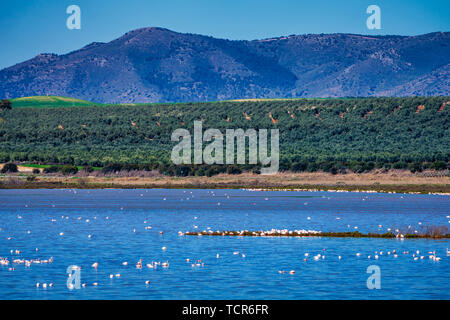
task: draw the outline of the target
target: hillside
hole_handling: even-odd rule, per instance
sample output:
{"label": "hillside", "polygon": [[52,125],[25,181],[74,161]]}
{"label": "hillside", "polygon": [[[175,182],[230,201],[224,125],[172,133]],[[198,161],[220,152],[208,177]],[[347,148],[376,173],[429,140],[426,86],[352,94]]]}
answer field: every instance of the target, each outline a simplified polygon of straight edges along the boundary
{"label": "hillside", "polygon": [[0,71],[0,98],[9,98],[40,95],[68,96],[103,103],[128,103],[210,101],[238,99],[322,97],[411,96],[426,96],[449,95],[450,33],[440,32],[416,36],[367,36],[348,34],[295,35],[270,39],[247,41],[233,41],[192,34],[183,34],[160,28],[142,28],[127,33],[119,38],[107,43],[94,43],[64,55],[41,54],[32,59],[7,68]]}
{"label": "hillside", "polygon": [[55,96],[33,96],[31,97],[16,98],[10,100],[13,108],[30,107],[44,108],[49,107],[58,107],[81,106],[92,106],[96,103],[79,99],[65,97]]}
{"label": "hillside", "polygon": [[450,97],[409,98],[323,99],[270,100],[138,105],[117,105],[84,107],[82,112],[77,107],[55,108],[16,108],[0,112],[0,162],[15,161],[100,166],[104,166],[112,163],[133,164],[170,165],[170,153],[174,143],[169,139],[176,128],[185,128],[192,132],[194,120],[203,120],[203,128],[217,128],[223,132],[228,128],[280,129],[281,169],[298,171],[335,170],[350,168],[355,171],[365,171],[374,168],[405,168],[415,163],[427,166],[436,161],[448,162],[450,158]]}

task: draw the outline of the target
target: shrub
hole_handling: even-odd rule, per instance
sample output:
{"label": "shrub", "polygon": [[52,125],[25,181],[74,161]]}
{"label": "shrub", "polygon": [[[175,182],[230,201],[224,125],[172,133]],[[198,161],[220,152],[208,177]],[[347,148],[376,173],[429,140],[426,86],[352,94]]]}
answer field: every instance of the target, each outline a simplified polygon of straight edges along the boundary
{"label": "shrub", "polygon": [[12,107],[12,105],[10,101],[5,99],[2,99],[0,102],[0,109],[5,110],[10,110]]}
{"label": "shrub", "polygon": [[308,166],[308,163],[304,161],[300,162],[294,162],[291,167],[293,172],[302,172],[306,170]]}
{"label": "shrub", "polygon": [[312,162],[308,164],[307,171],[310,172],[315,172],[319,170],[317,169],[319,169],[317,164],[314,162]]}
{"label": "shrub", "polygon": [[261,172],[259,167],[255,167],[252,169],[252,173],[255,174],[260,174]]}
{"label": "shrub", "polygon": [[73,175],[77,173],[78,172],[78,168],[74,166],[68,165],[66,165],[62,167],[61,172],[65,175]]}
{"label": "shrub", "polygon": [[232,165],[227,167],[226,172],[229,174],[241,174],[242,172],[242,171],[239,167],[235,165]]}
{"label": "shrub", "polygon": [[6,163],[3,167],[1,171],[1,173],[13,173],[18,172],[18,169],[16,164],[12,163]]}
{"label": "shrub", "polygon": [[413,173],[418,172],[422,172],[422,164],[417,162],[413,162],[415,163],[410,163],[408,166],[409,170]]}
{"label": "shrub", "polygon": [[179,176],[185,177],[190,175],[191,171],[190,167],[186,165],[179,165],[181,166],[177,166],[175,169],[174,175]]}
{"label": "shrub", "polygon": [[430,237],[435,237],[437,238],[445,236],[448,234],[448,227],[444,226],[429,226],[427,227],[426,227],[424,232],[423,234]]}
{"label": "shrub", "polygon": [[198,176],[204,176],[205,174],[205,169],[202,167],[198,168],[196,171],[195,169],[195,174],[193,175]]}
{"label": "shrub", "polygon": [[392,166],[393,169],[403,169],[407,168],[407,163],[402,161],[398,161],[400,162],[395,162]]}
{"label": "shrub", "polygon": [[47,174],[48,173],[55,173],[60,171],[60,167],[58,166],[49,166],[51,167],[44,168],[43,172]]}
{"label": "shrub", "polygon": [[208,167],[210,168],[206,169],[205,174],[206,176],[211,177],[219,173],[215,167]]}
{"label": "shrub", "polygon": [[94,170],[92,166],[85,166],[81,169],[87,172],[88,173],[92,173]]}
{"label": "shrub", "polygon": [[443,161],[436,161],[434,162],[430,165],[431,170],[432,169],[437,170],[445,170],[447,168],[447,164]]}
{"label": "shrub", "polygon": [[120,164],[108,164],[108,165],[102,168],[102,172],[106,174],[113,173],[121,171],[123,166]]}

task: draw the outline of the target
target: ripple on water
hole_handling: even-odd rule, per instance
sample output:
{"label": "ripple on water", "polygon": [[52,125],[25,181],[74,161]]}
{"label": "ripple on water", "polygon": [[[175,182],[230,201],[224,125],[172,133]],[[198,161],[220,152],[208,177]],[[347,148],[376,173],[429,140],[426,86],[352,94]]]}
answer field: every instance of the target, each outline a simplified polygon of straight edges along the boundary
{"label": "ripple on water", "polygon": [[[446,251],[450,244],[448,240],[346,239],[327,238],[186,237],[178,235],[178,231],[297,229],[338,231],[382,232],[397,228],[417,229],[432,225],[447,225],[450,208],[450,197],[437,195],[413,195],[315,192],[254,192],[239,190],[159,190],[40,190],[0,190],[0,257],[7,258],[10,264],[0,266],[0,299],[331,299],[335,298],[348,299],[450,299],[449,258]],[[79,290],[68,290],[66,269],[70,265],[81,265],[81,282],[87,286]],[[381,270],[381,290],[368,290],[366,285],[368,265],[377,264]],[[53,263],[24,265],[11,263],[13,259],[48,259],[54,257]],[[433,250],[442,260],[438,262],[428,258]],[[426,258],[414,260],[413,254],[418,250]],[[55,285],[45,288],[36,286],[37,282]],[[153,262],[162,262],[155,269],[146,266]],[[136,268],[136,263],[142,258],[142,269]],[[313,257],[319,254],[326,256],[315,261]],[[398,257],[385,253],[397,251]],[[95,261],[99,264],[97,268],[90,267]],[[192,267],[198,259],[200,266]],[[165,262],[169,262],[168,268],[161,265]]]}

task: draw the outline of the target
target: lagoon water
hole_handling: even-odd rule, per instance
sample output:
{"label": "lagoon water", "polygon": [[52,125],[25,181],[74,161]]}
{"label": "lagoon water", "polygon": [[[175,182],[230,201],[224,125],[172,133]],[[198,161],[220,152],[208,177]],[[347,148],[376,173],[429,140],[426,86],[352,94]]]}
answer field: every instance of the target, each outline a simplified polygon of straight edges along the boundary
{"label": "lagoon water", "polygon": [[[270,192],[239,190],[175,190],[155,189],[111,190],[0,190],[0,257],[9,259],[10,265],[0,266],[0,299],[450,299],[450,258],[446,253],[450,240],[419,240],[300,237],[284,238],[258,237],[180,236],[177,231],[300,229],[335,231],[386,232],[388,228],[419,231],[426,226],[450,226],[450,196],[370,193],[303,192]],[[86,284],[85,288],[69,290],[66,285],[67,277],[66,268],[71,265],[81,266],[81,282]],[[366,282],[368,277],[367,268],[376,264],[381,270],[381,289],[368,290]],[[53,263],[25,265],[11,262],[15,259],[47,259],[53,257]],[[153,261],[169,262],[169,267],[146,268]],[[442,259],[436,262],[428,258],[432,250]],[[36,283],[53,283],[52,287],[36,287]],[[312,257],[319,253],[326,258],[315,261]],[[143,261],[143,269],[136,269],[138,259]],[[90,267],[97,261],[98,269]],[[110,279],[111,274],[121,276]],[[305,262],[305,253],[310,253]]]}

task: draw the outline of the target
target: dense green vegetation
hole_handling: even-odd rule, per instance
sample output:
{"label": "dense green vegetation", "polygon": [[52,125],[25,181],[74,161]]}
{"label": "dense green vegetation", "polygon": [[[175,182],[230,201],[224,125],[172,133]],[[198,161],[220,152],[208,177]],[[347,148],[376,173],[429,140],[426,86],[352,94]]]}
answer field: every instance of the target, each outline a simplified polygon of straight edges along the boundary
{"label": "dense green vegetation", "polygon": [[176,128],[186,128],[192,133],[194,120],[203,120],[203,129],[216,128],[224,132],[226,128],[265,129],[278,128],[280,132],[281,170],[306,171],[322,170],[334,173],[343,172],[346,168],[358,172],[368,171],[374,168],[408,168],[412,171],[420,171],[426,168],[441,170],[447,167],[450,157],[450,103],[450,97],[413,97],[409,98],[375,98],[269,100],[137,105],[120,105],[55,108],[16,108],[13,100],[13,109],[0,111],[0,162],[21,162],[101,167],[108,171],[144,169],[149,170],[158,169],[166,174],[189,175],[211,175],[221,172],[238,173],[244,170],[259,170],[250,166],[176,166],[170,163],[170,153],[174,144],[169,139]]}

